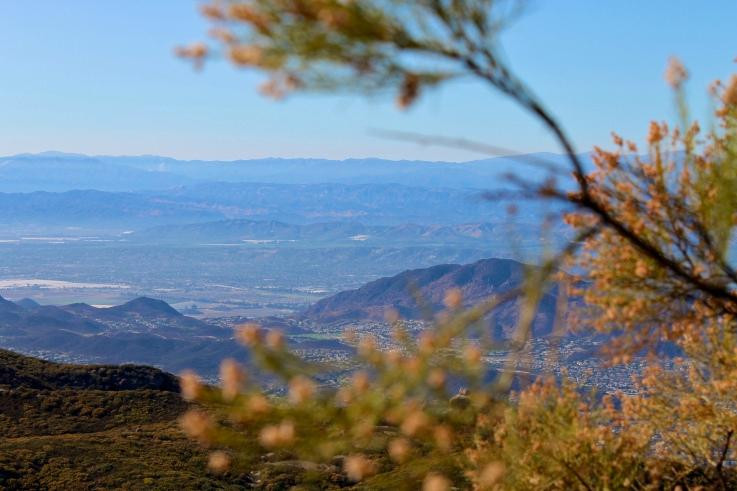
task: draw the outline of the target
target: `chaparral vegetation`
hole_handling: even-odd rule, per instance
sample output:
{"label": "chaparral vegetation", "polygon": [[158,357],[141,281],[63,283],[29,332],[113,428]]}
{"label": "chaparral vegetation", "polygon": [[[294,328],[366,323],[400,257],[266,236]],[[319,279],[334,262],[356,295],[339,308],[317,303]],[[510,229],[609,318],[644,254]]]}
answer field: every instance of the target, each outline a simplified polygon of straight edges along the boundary
{"label": "chaparral vegetation", "polygon": [[[652,122],[645,149],[616,134],[610,146],[595,149],[591,164],[584,162],[554,115],[515,74],[500,54],[498,34],[520,11],[518,3],[487,0],[254,0],[210,2],[202,11],[212,22],[214,43],[182,47],[179,54],[201,64],[220,53],[238,67],[258,70],[268,75],[262,91],[276,97],[309,90],[394,91],[400,108],[407,108],[434,87],[461,78],[476,78],[510,98],[549,129],[567,156],[568,169],[550,166],[548,179],[537,183],[512,175],[522,197],[561,202],[566,210],[561,218],[575,230],[574,240],[529,271],[522,287],[465,309],[459,291],[448,291],[445,311],[435,317],[435,327],[413,340],[396,313],[388,312],[400,349],[382,352],[370,336],[347,336],[357,350],[360,368],[349,374],[339,390],[319,387],[320,366],[309,365],[290,353],[280,332],[246,324],[237,333],[263,370],[283,379],[286,394],[270,396],[233,360],[223,361],[220,388],[204,386],[193,372],[182,375],[183,397],[200,404],[180,419],[184,431],[210,449],[210,468],[226,475],[265,459],[300,463],[299,478],[284,485],[443,490],[455,488],[492,489],[613,489],[734,488],[737,420],[737,273],[730,254],[737,217],[737,75],[711,87],[715,108],[713,120],[703,124],[690,118],[684,92],[688,71],[674,58],[665,72],[681,118],[674,123]],[[599,394],[584,390],[567,378],[528,380],[516,374],[514,361],[492,378],[484,369],[483,356],[494,348],[518,353],[522,360],[537,306],[544,292],[555,287],[580,300],[558,319],[568,329],[597,331],[607,341],[600,355],[611,365],[628,363],[634,355],[650,354],[649,367],[638,376],[636,393]],[[516,335],[503,346],[488,344],[476,329],[496,308],[513,301],[518,306]],[[472,141],[436,139],[437,143],[492,148]],[[520,164],[546,167],[546,163],[520,160]]]}

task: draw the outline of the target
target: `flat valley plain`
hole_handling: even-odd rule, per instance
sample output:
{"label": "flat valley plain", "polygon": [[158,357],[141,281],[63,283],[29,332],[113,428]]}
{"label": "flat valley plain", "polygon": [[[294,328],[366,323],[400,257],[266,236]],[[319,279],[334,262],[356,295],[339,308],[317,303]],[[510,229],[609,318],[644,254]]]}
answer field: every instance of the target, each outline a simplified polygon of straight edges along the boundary
{"label": "flat valley plain", "polygon": [[[245,241],[215,244],[199,243],[159,244],[135,241],[122,235],[82,237],[71,235],[61,237],[4,239],[0,244],[0,294],[11,300],[30,298],[42,304],[55,305],[82,302],[98,306],[117,305],[140,296],[160,298],[184,313],[196,317],[287,315],[303,309],[321,298],[342,290],[354,288],[380,277],[393,275],[404,270],[446,263],[468,263],[505,252],[499,245],[479,240],[456,246],[418,240],[413,243],[394,243],[374,244],[347,238],[342,244],[312,241],[256,243]],[[507,246],[507,255],[514,256],[513,251]]]}

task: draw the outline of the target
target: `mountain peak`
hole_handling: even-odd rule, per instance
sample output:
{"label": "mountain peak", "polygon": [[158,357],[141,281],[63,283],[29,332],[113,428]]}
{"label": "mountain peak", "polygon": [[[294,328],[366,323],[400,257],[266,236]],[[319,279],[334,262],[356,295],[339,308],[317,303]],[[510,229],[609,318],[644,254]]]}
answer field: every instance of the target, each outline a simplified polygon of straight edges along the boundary
{"label": "mountain peak", "polygon": [[136,312],[142,314],[160,314],[172,316],[181,316],[182,314],[162,300],[155,299],[143,296],[134,299],[122,305],[116,307],[112,307],[112,309],[122,310],[130,312]]}
{"label": "mountain peak", "polygon": [[41,306],[39,303],[34,300],[30,298],[24,298],[20,300],[15,302],[17,306],[18,305],[28,310],[31,310],[37,308]]}
{"label": "mountain peak", "polygon": [[0,315],[7,314],[13,314],[23,309],[15,303],[4,298],[0,295]]}

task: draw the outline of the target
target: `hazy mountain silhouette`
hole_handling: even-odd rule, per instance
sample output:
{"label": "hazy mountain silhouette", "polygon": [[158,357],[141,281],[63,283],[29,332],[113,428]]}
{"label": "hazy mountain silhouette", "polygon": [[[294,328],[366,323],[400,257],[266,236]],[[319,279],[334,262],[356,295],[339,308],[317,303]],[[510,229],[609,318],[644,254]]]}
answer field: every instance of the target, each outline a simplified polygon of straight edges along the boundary
{"label": "hazy mountain silhouette", "polygon": [[57,356],[109,363],[136,363],[154,365],[176,373],[186,368],[199,369],[205,376],[215,376],[220,359],[227,357],[247,358],[247,351],[232,339],[232,331],[183,315],[161,300],[141,297],[119,306],[108,308],[98,308],[82,303],[61,306],[33,305],[26,301],[21,305],[0,298],[0,334],[4,347],[31,353],[42,352]]}
{"label": "hazy mountain silhouette", "polygon": [[349,221],[337,221],[309,224],[290,224],[274,220],[264,221],[237,219],[192,224],[160,226],[130,234],[129,239],[134,241],[211,242],[240,242],[246,240],[303,241],[338,242],[351,242],[364,244],[409,242],[414,243],[435,243],[439,244],[460,243],[478,245],[488,241],[498,239],[499,235],[504,233],[504,225],[485,223],[470,223],[455,225],[439,225],[405,224],[388,226],[372,225]]}
{"label": "hazy mountain silhouette", "polygon": [[396,161],[372,158],[338,160],[294,158],[290,159],[272,158],[230,161],[186,161],[158,156],[92,156],[54,152],[0,157],[0,191],[61,191],[77,189],[95,189],[111,191],[133,191],[163,189],[199,182],[262,182],[288,184],[342,183],[367,184],[397,183],[416,186],[473,187],[487,186],[502,181],[501,176],[511,171],[524,171],[527,177],[543,176],[541,169],[523,163],[532,159],[561,164],[564,160],[563,156],[547,153],[534,154],[520,158],[502,157],[466,162]]}

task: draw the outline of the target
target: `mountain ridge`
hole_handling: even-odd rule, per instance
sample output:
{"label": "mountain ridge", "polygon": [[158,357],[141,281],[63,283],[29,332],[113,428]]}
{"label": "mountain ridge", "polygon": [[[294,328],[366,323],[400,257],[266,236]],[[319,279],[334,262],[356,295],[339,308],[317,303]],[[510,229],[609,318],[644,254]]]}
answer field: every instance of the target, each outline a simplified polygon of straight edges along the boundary
{"label": "mountain ridge", "polygon": [[[300,319],[318,323],[344,322],[364,320],[383,321],[388,310],[394,310],[405,320],[423,320],[446,309],[443,298],[450,289],[459,289],[465,306],[471,306],[493,295],[505,293],[522,285],[526,268],[532,267],[511,259],[491,258],[464,265],[456,264],[446,264],[405,271],[394,276],[377,279],[356,289],[344,291],[320,300],[302,312]],[[543,295],[533,327],[533,334],[538,336],[551,334],[555,315],[557,291],[554,287]],[[509,337],[513,331],[518,313],[513,302],[506,302],[500,306],[494,316],[491,327],[496,337]]]}
{"label": "mountain ridge", "polygon": [[83,359],[88,361],[121,364],[133,363],[160,367],[174,373],[192,367],[211,379],[216,377],[220,360],[230,357],[246,360],[249,354],[233,338],[232,330],[183,315],[165,302],[145,297],[139,297],[117,307],[99,308],[82,303],[57,306],[43,305],[25,308],[7,300],[0,301],[0,337],[3,347],[26,353],[43,353],[64,359]]}
{"label": "mountain ridge", "polygon": [[[39,190],[59,191],[79,188],[78,183],[88,183],[85,187],[114,191],[165,189],[189,183],[221,181],[233,182],[308,183],[331,182],[376,183],[396,183],[461,187],[476,186],[480,180],[500,181],[499,176],[518,168],[526,161],[543,160],[563,164],[564,156],[548,153],[518,155],[463,162],[408,160],[393,160],[377,158],[352,158],[340,160],[317,158],[263,158],[228,160],[182,160],[152,155],[134,156],[93,156],[50,151],[37,154],[23,154],[0,157],[0,191]],[[525,166],[526,174],[542,174],[535,166]],[[26,172],[31,168],[35,173]]]}
{"label": "mountain ridge", "polygon": [[265,240],[284,241],[313,240],[325,242],[346,241],[369,243],[379,241],[383,243],[387,240],[417,241],[426,243],[434,241],[444,244],[451,242],[476,242],[493,239],[502,232],[503,225],[480,222],[447,225],[439,224],[430,225],[409,223],[396,225],[368,225],[361,222],[347,221],[332,221],[302,224],[296,224],[275,220],[231,219],[180,225],[163,225],[129,234],[129,240],[182,241],[252,241]]}

